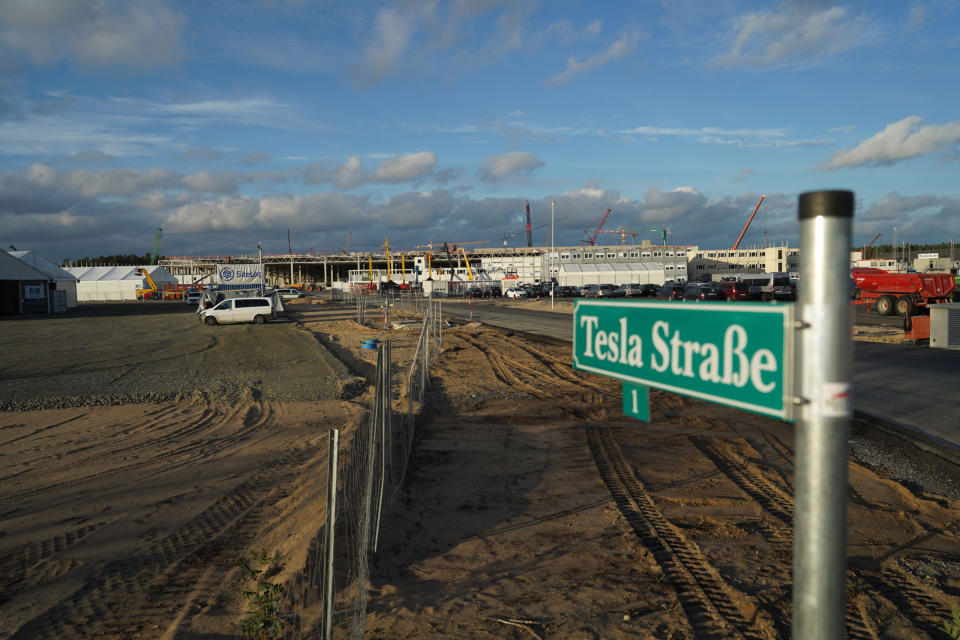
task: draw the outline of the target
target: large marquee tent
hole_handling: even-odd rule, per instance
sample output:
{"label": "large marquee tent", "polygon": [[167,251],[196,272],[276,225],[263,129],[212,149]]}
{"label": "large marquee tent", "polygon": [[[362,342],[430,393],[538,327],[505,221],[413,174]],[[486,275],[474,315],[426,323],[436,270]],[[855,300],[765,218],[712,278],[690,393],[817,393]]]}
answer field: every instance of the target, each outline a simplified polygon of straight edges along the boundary
{"label": "large marquee tent", "polygon": [[30,266],[4,251],[0,251],[0,315],[17,315],[29,313],[50,313],[49,292],[49,279],[46,274]]}
{"label": "large marquee tent", "polygon": [[581,286],[591,284],[610,284],[617,285],[629,283],[642,284],[652,283],[661,285],[667,280],[664,266],[651,262],[595,263],[579,262],[561,262],[558,281],[560,285],[573,286]]}
{"label": "large marquee tent", "polygon": [[77,279],[77,298],[79,302],[99,302],[133,300],[137,299],[136,290],[148,288],[146,276],[136,274],[139,269],[144,269],[150,274],[157,286],[162,288],[166,284],[177,285],[177,279],[161,266],[115,266],[113,267],[69,267],[64,269]]}
{"label": "large marquee tent", "polygon": [[65,292],[65,303],[67,308],[77,307],[77,291],[76,278],[40,254],[34,251],[14,251],[7,252],[37,270],[45,274],[53,283],[53,290]]}

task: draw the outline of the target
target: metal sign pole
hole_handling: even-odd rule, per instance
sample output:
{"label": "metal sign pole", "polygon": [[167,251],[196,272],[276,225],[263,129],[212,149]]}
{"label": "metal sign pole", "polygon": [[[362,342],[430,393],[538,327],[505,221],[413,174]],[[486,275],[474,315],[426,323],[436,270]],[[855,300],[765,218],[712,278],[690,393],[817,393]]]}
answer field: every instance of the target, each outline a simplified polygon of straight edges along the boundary
{"label": "metal sign pole", "polygon": [[819,191],[800,194],[798,212],[800,230],[799,339],[799,401],[801,405],[796,431],[794,554],[793,571],[793,638],[797,640],[839,640],[844,638],[848,433],[852,409],[852,370],[853,354],[849,258],[854,200],[853,193],[848,191]]}

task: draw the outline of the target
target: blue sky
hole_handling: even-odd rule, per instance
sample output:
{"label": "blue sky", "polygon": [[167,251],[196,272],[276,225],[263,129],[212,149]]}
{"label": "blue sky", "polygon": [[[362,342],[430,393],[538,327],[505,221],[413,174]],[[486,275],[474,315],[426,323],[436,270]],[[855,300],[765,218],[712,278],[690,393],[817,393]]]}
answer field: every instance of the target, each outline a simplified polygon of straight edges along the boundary
{"label": "blue sky", "polygon": [[636,240],[660,238],[653,230],[668,226],[674,243],[716,248],[731,247],[762,193],[767,196],[743,243],[797,242],[797,194],[814,189],[851,189],[857,196],[854,244],[891,242],[895,226],[902,243],[960,240],[960,1],[866,2],[695,0],[616,2],[463,0],[384,3],[294,0],[1,0],[0,5],[0,243],[39,251],[53,259],[151,250],[156,227],[163,227],[165,255],[251,253],[259,240],[268,254],[286,252],[288,228],[295,251],[355,250],[435,244],[477,242],[476,246],[524,245],[524,201],[531,201],[535,245],[548,244],[551,203],[555,203],[557,244],[576,245],[610,207],[605,229],[634,231]]}

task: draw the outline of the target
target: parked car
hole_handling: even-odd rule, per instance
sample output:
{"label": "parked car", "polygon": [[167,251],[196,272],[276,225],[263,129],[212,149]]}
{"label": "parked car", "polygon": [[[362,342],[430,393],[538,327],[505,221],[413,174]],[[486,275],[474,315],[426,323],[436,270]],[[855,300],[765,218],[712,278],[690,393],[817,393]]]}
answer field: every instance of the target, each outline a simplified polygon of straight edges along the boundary
{"label": "parked car", "polygon": [[199,290],[191,290],[187,291],[184,299],[187,304],[197,305],[201,300],[203,296],[202,292]]}
{"label": "parked car", "polygon": [[557,297],[575,297],[579,296],[579,289],[574,286],[561,286],[557,288]]}
{"label": "parked car", "polygon": [[621,290],[624,297],[639,297],[639,294],[641,285],[634,283],[626,283],[620,285],[619,289]]}
{"label": "parked car", "polygon": [[600,284],[594,293],[594,297],[599,298],[610,298],[621,297],[623,294],[622,290],[617,286],[610,284]]}
{"label": "parked car", "polygon": [[484,297],[502,297],[503,293],[500,286],[492,286],[485,288],[484,293]]}
{"label": "parked car", "polygon": [[689,283],[683,288],[683,292],[680,297],[685,301],[699,301],[702,293],[701,285],[697,283]]}
{"label": "parked car", "polygon": [[683,299],[685,285],[677,282],[666,282],[659,290],[656,296],[658,300],[679,300]]}
{"label": "parked car", "polygon": [[584,285],[580,287],[580,291],[579,295],[582,297],[596,297],[591,295],[594,290],[600,286],[596,284],[590,284],[588,285]]}
{"label": "parked car", "polygon": [[527,298],[528,296],[526,291],[518,287],[511,287],[506,290],[505,296],[510,299],[516,299]]}
{"label": "parked car", "polygon": [[[718,284],[712,283],[700,283],[693,285],[688,285],[684,293],[684,300],[693,300],[698,302],[705,301],[716,301],[722,298],[720,289]],[[691,287],[695,289],[694,295],[690,297]]]}
{"label": "parked car", "polygon": [[651,283],[641,285],[639,297],[656,297],[661,287],[659,285]]}
{"label": "parked car", "polygon": [[541,284],[535,284],[526,288],[527,297],[538,298],[549,296],[549,291],[547,287]]}
{"label": "parked car", "polygon": [[275,293],[283,300],[288,300],[301,298],[306,297],[304,293],[298,289],[294,288],[276,288]]}
{"label": "parked car", "polygon": [[464,297],[471,298],[478,298],[483,297],[484,292],[481,288],[476,286],[472,286],[467,289],[464,293]]}
{"label": "parked car", "polygon": [[266,297],[249,297],[247,298],[232,298],[224,300],[211,308],[203,310],[200,314],[200,320],[208,325],[252,322],[256,324],[262,324],[274,318],[276,313],[272,300]]}
{"label": "parked car", "polygon": [[724,281],[716,284],[720,291],[720,298],[730,302],[740,300],[751,300],[751,294],[748,285],[738,281]]}

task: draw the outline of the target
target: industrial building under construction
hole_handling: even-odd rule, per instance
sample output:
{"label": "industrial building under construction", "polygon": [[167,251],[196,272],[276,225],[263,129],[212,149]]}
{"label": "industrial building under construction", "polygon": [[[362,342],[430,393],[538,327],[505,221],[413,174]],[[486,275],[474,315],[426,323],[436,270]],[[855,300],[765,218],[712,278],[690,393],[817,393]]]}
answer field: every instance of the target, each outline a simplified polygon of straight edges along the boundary
{"label": "industrial building under construction", "polygon": [[647,283],[661,284],[671,280],[681,282],[727,270],[793,272],[798,270],[798,250],[785,245],[739,248],[735,250],[704,250],[692,245],[659,245],[646,242],[639,245],[626,245],[465,249],[460,248],[436,251],[391,252],[388,247],[376,252],[296,253],[263,255],[166,257],[159,264],[183,284],[202,281],[213,284],[228,284],[258,277],[262,259],[264,281],[271,286],[342,288],[373,285],[379,287],[388,282],[416,287],[428,281],[435,287],[458,287],[474,283],[507,284],[532,284],[554,280],[560,285]]}

